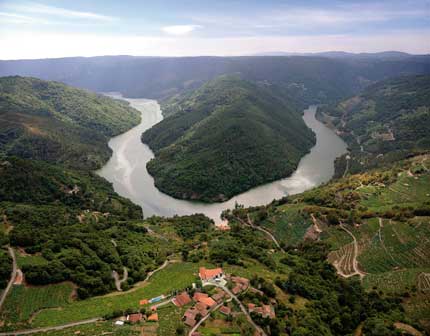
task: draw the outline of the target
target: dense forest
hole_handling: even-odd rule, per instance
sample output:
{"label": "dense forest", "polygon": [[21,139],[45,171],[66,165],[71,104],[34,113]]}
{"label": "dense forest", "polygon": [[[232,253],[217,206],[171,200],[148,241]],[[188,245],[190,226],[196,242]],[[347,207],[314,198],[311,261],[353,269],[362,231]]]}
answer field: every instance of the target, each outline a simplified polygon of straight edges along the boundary
{"label": "dense forest", "polygon": [[70,87],[60,83],[43,81],[35,78],[11,77],[2,77],[0,81],[0,153],[7,155],[13,155],[25,158],[59,163],[76,168],[92,169],[99,168],[110,156],[111,152],[107,145],[109,138],[127,130],[139,122],[140,113],[128,106],[125,102],[116,100],[83,90]]}
{"label": "dense forest", "polygon": [[155,158],[147,164],[148,171],[154,176],[156,186],[161,190],[178,198],[193,199],[207,201],[223,201],[241,192],[260,184],[287,176],[292,173],[302,156],[310,149],[314,142],[314,136],[301,119],[301,112],[294,108],[294,103],[289,104],[283,99],[279,98],[267,87],[242,80],[236,76],[221,76],[192,93],[187,94],[181,99],[177,99],[168,106],[170,116],[144,133],[141,139],[155,151]]}

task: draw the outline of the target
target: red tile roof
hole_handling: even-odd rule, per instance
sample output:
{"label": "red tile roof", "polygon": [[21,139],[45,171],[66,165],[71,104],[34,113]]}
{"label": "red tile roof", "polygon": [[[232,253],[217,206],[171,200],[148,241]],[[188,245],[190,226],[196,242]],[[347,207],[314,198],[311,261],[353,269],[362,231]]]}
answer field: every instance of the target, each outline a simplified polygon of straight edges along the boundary
{"label": "red tile roof", "polygon": [[208,269],[207,269],[204,267],[200,267],[199,271],[199,275],[202,280],[208,280],[221,276],[223,272],[222,268]]}
{"label": "red tile roof", "polygon": [[143,299],[139,301],[140,306],[141,305],[144,305],[149,303],[149,300],[145,299]]}
{"label": "red tile roof", "polygon": [[191,299],[187,292],[183,292],[179,294],[173,299],[173,302],[176,306],[181,307],[191,302]]}
{"label": "red tile roof", "polygon": [[148,321],[158,322],[157,321],[159,320],[158,313],[155,313],[153,314],[148,317]]}
{"label": "red tile roof", "polygon": [[231,312],[231,308],[230,308],[226,306],[221,306],[223,307],[220,307],[219,311],[224,314],[227,315],[229,315]]}
{"label": "red tile roof", "polygon": [[198,302],[203,298],[207,298],[208,296],[208,294],[199,292],[196,292],[193,297],[193,299],[197,302]]}
{"label": "red tile roof", "polygon": [[130,314],[128,318],[128,322],[129,321],[132,323],[138,322],[142,319],[143,315],[140,313],[136,313],[134,314]]}

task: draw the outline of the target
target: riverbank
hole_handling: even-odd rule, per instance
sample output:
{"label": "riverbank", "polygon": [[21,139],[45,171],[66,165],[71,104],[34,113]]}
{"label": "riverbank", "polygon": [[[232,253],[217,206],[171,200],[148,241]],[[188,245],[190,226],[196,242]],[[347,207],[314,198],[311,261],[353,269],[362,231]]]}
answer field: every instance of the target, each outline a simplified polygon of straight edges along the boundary
{"label": "riverbank", "polygon": [[300,193],[330,180],[334,173],[334,160],[339,156],[346,153],[346,143],[331,130],[315,118],[317,107],[312,105],[304,111],[303,118],[306,124],[316,134],[316,143],[309,153],[303,157],[294,173],[289,177],[259,186],[232,198],[226,202],[210,204],[176,199],[159,191],[155,186],[152,176],[147,172],[146,163],[154,157],[152,151],[139,140],[143,132],[163,119],[160,107],[156,101],[144,99],[125,99],[135,108],[142,112],[142,119],[140,124],[125,133],[111,139],[109,145],[113,152],[112,159],[97,173],[112,183],[116,192],[141,206],[145,217],[153,215],[165,216],[184,215],[195,213],[202,213],[211,218],[217,223],[221,222],[220,215],[223,210],[233,208],[237,202],[246,206],[255,206],[269,203],[274,199],[278,199],[290,194]]}

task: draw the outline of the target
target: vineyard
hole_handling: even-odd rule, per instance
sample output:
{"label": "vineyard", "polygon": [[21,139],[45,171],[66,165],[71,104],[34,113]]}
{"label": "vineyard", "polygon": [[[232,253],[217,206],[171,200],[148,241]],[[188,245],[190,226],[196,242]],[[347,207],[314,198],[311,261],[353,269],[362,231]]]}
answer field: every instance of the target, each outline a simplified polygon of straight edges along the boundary
{"label": "vineyard", "polygon": [[0,318],[0,320],[6,321],[15,325],[26,324],[32,317],[35,313],[42,309],[59,307],[63,306],[71,301],[71,296],[73,291],[73,287],[71,283],[61,283],[55,285],[32,287],[27,287],[22,285],[14,286],[6,299]]}
{"label": "vineyard", "polygon": [[353,266],[354,258],[354,245],[352,242],[343,246],[338,250],[330,252],[328,256],[328,260],[336,269],[338,273],[345,277],[349,277],[355,275],[354,264]]}
{"label": "vineyard", "polygon": [[422,272],[424,273],[420,273],[417,280],[417,288],[422,292],[430,292],[430,273],[426,273]]}
{"label": "vineyard", "polygon": [[381,273],[404,269],[430,267],[430,222],[428,217],[420,217],[404,222],[400,222],[389,220],[381,220],[379,228],[375,231],[368,241],[363,241],[368,247],[361,252],[359,260],[365,271],[371,273]]}

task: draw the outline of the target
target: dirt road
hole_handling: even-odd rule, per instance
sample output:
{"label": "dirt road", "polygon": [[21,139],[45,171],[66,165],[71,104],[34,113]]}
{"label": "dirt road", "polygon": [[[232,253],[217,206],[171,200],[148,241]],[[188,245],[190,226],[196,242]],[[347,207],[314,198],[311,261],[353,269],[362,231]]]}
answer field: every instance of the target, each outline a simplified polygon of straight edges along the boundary
{"label": "dirt road", "polygon": [[0,332],[0,336],[10,336],[21,335],[25,335],[43,332],[59,330],[65,329],[71,327],[77,326],[85,324],[94,323],[102,319],[100,318],[94,318],[92,319],[91,319],[75,322],[57,326],[41,328],[9,332]]}

